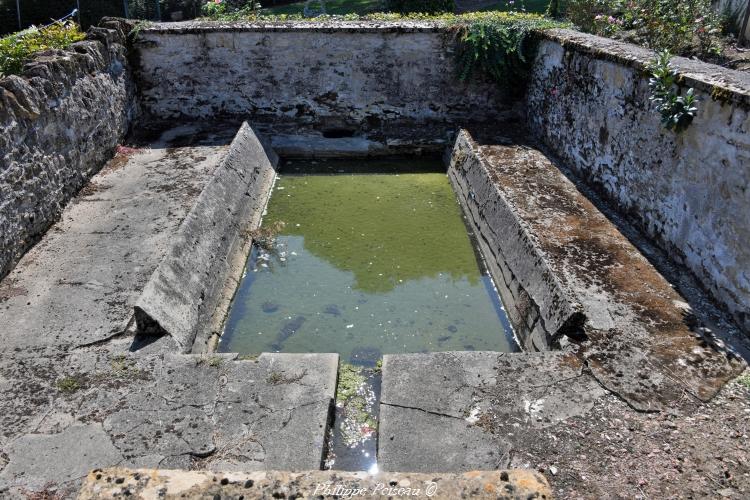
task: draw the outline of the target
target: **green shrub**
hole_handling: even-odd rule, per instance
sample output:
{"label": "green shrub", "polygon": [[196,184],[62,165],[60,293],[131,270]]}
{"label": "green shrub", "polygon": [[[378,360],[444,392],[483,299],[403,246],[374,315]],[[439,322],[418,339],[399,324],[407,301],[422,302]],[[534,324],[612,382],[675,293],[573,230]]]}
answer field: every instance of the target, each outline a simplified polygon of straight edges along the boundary
{"label": "green shrub", "polygon": [[608,24],[617,24],[615,23],[609,23],[610,17],[614,20],[619,19],[618,15],[622,4],[621,0],[567,0],[566,17],[577,27],[586,32],[598,34],[603,34],[604,22]]}
{"label": "green shrub", "polygon": [[429,14],[451,12],[454,10],[455,6],[454,0],[387,0],[386,4],[389,11],[405,14],[412,13],[420,13]]}
{"label": "green shrub", "polygon": [[722,24],[720,15],[714,10],[710,0],[629,0],[623,15],[626,26],[635,30],[649,48],[656,50],[667,50],[674,54],[706,56],[720,52],[722,44],[720,39]]}
{"label": "green shrub", "polygon": [[687,128],[691,123],[697,111],[697,100],[694,95],[694,88],[689,88],[685,95],[681,95],[681,90],[677,85],[677,74],[670,62],[671,54],[666,50],[658,53],[655,59],[651,62],[650,69],[652,76],[649,81],[649,87],[651,91],[650,99],[655,105],[661,116],[662,125],[669,130],[679,133]]}
{"label": "green shrub", "polygon": [[708,56],[718,53],[722,47],[721,35],[724,24],[721,17],[714,9],[710,0],[568,0],[566,15],[571,22],[582,30],[591,33],[608,36],[622,30],[629,31],[629,37],[638,43],[655,50],[668,50],[673,54]]}
{"label": "green shrub", "polygon": [[85,35],[74,22],[54,23],[43,29],[31,28],[22,32],[0,39],[0,76],[18,74],[22,71],[24,64],[30,60],[36,53],[50,49],[61,49],[66,48],[73,43],[84,39]]}
{"label": "green shrub", "polygon": [[202,7],[202,14],[208,17],[215,18],[230,15],[248,15],[260,9],[260,3],[256,0],[206,0],[206,2]]}

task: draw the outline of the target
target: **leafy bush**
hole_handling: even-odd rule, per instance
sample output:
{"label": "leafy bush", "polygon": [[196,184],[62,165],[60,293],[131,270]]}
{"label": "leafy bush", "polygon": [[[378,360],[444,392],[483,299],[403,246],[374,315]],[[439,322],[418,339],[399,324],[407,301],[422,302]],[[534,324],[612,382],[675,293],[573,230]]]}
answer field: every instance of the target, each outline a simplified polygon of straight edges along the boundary
{"label": "leafy bush", "polygon": [[469,14],[456,18],[454,29],[457,35],[458,44],[457,67],[460,80],[466,80],[476,73],[483,73],[507,89],[516,89],[525,88],[521,84],[526,78],[536,50],[537,40],[534,35],[537,31],[557,27],[564,27],[562,23],[534,14],[503,13]]}
{"label": "leafy bush", "polygon": [[202,7],[202,14],[208,17],[215,18],[229,15],[242,16],[248,15],[260,9],[260,3],[256,0],[207,0]]}
{"label": "leafy bush", "polygon": [[658,50],[667,50],[673,53],[683,55],[704,55],[715,54],[721,50],[721,42],[719,38],[722,27],[721,18],[714,10],[710,0],[630,0],[625,11],[625,22],[643,37],[648,47]]}
{"label": "leafy bush", "polygon": [[668,50],[674,54],[709,56],[720,52],[722,44],[720,37],[723,25],[721,16],[713,9],[711,0],[568,0],[567,16],[570,21],[584,31],[606,36],[610,36],[621,30],[628,30],[635,41],[655,50]]}
{"label": "leafy bush", "polygon": [[220,16],[226,13],[228,4],[223,2],[220,0],[210,0],[202,6],[202,14],[211,17]]}
{"label": "leafy bush", "polygon": [[683,97],[677,84],[677,74],[670,63],[671,55],[667,50],[658,53],[655,59],[651,64],[650,69],[652,76],[649,81],[651,92],[650,100],[654,103],[662,118],[661,122],[664,127],[679,133],[687,128],[691,123],[697,111],[697,100],[694,95],[694,88],[689,88]]}
{"label": "leafy bush", "polygon": [[428,14],[448,12],[452,12],[455,7],[454,0],[387,0],[386,6],[390,11],[403,14],[414,13],[423,13]]}
{"label": "leafy bush", "polygon": [[0,39],[0,76],[18,74],[22,71],[24,64],[30,60],[36,53],[50,49],[62,49],[77,41],[83,40],[85,35],[74,22],[65,22],[53,24],[43,29],[31,28],[22,32]]}
{"label": "leafy bush", "polygon": [[576,26],[582,30],[590,33],[601,34],[602,19],[617,18],[613,15],[617,13],[622,2],[617,0],[568,0],[567,4],[566,17]]}

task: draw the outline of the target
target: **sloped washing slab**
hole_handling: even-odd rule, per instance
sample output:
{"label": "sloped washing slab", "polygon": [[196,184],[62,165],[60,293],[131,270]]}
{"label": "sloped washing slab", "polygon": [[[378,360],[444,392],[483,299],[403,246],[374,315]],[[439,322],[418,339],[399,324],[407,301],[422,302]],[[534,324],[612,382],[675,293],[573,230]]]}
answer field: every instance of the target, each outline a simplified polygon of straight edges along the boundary
{"label": "sloped washing slab", "polygon": [[262,210],[265,205],[274,177],[278,158],[271,148],[263,143],[246,121],[240,128],[227,153],[176,234],[168,251],[145,287],[135,306],[135,317],[139,332],[171,335],[182,353],[190,353],[198,336],[205,345],[210,335],[211,327],[222,320],[235,286],[231,279],[236,278],[241,271],[250,243],[248,231],[258,227]]}

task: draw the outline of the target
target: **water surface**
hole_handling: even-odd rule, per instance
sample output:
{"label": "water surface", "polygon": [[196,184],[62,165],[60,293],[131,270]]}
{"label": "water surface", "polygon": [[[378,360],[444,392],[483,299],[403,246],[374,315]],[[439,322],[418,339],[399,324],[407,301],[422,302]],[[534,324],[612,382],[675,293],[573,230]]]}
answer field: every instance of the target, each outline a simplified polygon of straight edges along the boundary
{"label": "water surface", "polygon": [[467,229],[457,199],[439,162],[390,161],[299,163],[286,164],[275,185],[263,223],[264,228],[284,226],[266,249],[255,246],[247,264],[246,274],[235,297],[219,350],[253,355],[262,352],[339,352],[343,361],[372,367],[383,354],[457,350],[517,351],[503,308],[488,274],[484,272]]}

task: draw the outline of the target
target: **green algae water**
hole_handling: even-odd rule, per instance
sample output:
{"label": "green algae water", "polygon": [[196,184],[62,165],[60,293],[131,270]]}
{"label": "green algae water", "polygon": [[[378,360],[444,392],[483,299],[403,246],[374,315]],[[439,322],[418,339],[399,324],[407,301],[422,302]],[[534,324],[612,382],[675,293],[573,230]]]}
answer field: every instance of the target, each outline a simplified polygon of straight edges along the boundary
{"label": "green algae water", "polygon": [[279,230],[263,247],[255,246],[247,264],[245,275],[234,299],[218,350],[255,355],[262,352],[338,352],[343,361],[362,366],[374,366],[383,354],[460,350],[517,351],[508,322],[491,280],[483,267],[463,220],[461,209],[445,174],[437,161],[369,161],[361,162],[297,162],[285,164],[276,182],[262,226]]}

